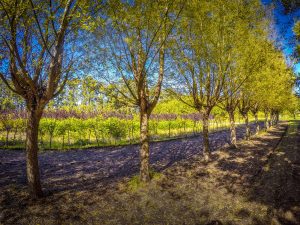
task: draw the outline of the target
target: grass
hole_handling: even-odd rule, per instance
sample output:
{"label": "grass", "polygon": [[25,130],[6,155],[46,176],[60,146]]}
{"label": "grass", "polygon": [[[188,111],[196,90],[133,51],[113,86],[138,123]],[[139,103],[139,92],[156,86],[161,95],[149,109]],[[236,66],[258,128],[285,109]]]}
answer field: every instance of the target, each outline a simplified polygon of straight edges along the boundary
{"label": "grass", "polygon": [[[126,184],[128,190],[134,192],[141,188],[143,188],[147,187],[147,184],[140,181],[140,177],[139,175],[135,175],[128,181],[127,186]],[[163,174],[157,172],[152,169],[150,169],[150,178],[152,181],[152,182],[160,180],[162,178]]]}
{"label": "grass", "polygon": [[[62,142],[61,138],[57,137],[53,138],[50,149],[49,138],[46,134],[43,137],[43,143],[39,143],[39,147],[40,151],[55,150],[64,151],[74,149],[85,149],[102,147],[125,146],[131,144],[139,144],[139,139],[138,134],[135,134],[136,137],[130,141],[124,138],[116,140],[115,139],[107,140],[100,140],[98,144],[93,136],[90,141],[88,139],[80,140],[81,141],[71,138],[71,144],[68,146],[66,136],[65,141],[64,147],[62,147]],[[168,133],[168,129],[160,130],[157,135],[153,133],[149,135],[151,142],[156,142],[170,140],[192,136],[199,135],[202,129],[197,128],[197,131],[194,133],[192,128],[190,128],[185,131],[187,132],[182,132],[182,129],[172,129],[171,135],[170,137]],[[16,140],[16,144],[10,144],[8,147],[4,145],[5,139],[4,140],[5,132],[0,133],[0,149],[21,150],[25,148],[24,140]],[[223,125],[218,127],[214,125],[210,126],[210,132],[215,132],[219,130],[226,129],[229,127],[229,123],[223,123]],[[26,137],[23,134],[23,139]],[[236,124],[239,125],[239,123]]]}

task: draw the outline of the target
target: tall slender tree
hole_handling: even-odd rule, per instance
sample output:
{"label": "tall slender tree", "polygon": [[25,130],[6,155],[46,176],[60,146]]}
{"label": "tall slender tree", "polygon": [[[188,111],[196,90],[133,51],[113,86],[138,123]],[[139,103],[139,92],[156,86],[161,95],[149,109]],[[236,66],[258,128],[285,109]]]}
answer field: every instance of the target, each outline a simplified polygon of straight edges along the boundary
{"label": "tall slender tree", "polygon": [[[203,122],[203,131],[204,153],[205,159],[209,159],[210,148],[208,134],[208,120],[211,110],[225,98],[227,101],[226,107],[231,109],[231,115],[233,115],[237,100],[232,98],[236,93],[243,80],[237,72],[233,73],[239,56],[238,47],[244,40],[247,29],[251,29],[251,20],[245,18],[251,18],[259,11],[253,6],[259,6],[259,1],[252,1],[248,3],[241,1],[229,1],[219,0],[214,2],[200,1],[189,1],[178,29],[177,42],[177,50],[174,52],[173,57],[176,64],[178,76],[176,76],[176,80],[180,82],[177,87],[173,92],[184,102],[194,108],[202,114]],[[249,12],[252,15],[248,16]]]}
{"label": "tall slender tree", "polygon": [[1,0],[0,5],[1,17],[0,21],[1,25],[0,33],[1,51],[1,66],[0,77],[10,90],[24,98],[26,105],[28,115],[26,148],[27,178],[30,193],[33,198],[41,197],[43,194],[40,179],[40,175],[38,161],[38,131],[39,123],[45,107],[49,101],[60,93],[69,77],[71,72],[74,61],[73,59],[71,39],[74,40],[78,29],[82,24],[87,22],[87,20],[81,20],[80,16],[84,13],[88,13],[89,6],[86,2],[77,0],[51,1],[42,1],[26,0],[22,1],[14,0]]}
{"label": "tall slender tree", "polygon": [[[252,79],[253,81],[254,72],[259,69],[261,58],[260,40],[266,38],[267,34],[264,30],[266,22],[264,11],[260,2],[254,0],[245,5],[243,4],[237,5],[238,9],[236,15],[236,20],[234,24],[235,28],[235,35],[231,41],[231,48],[232,54],[231,61],[225,81],[224,89],[222,93],[222,100],[219,105],[223,109],[228,113],[230,125],[230,143],[231,147],[236,148],[237,144],[235,121],[235,113],[238,106],[242,106],[241,96],[245,96],[242,90]],[[242,113],[245,117],[248,114]],[[247,131],[250,131],[247,125]],[[246,123],[249,120],[245,119]],[[249,132],[245,134],[248,136]]]}
{"label": "tall slender tree", "polygon": [[169,38],[178,19],[184,5],[183,1],[173,0],[169,0],[149,1],[145,0],[129,1],[112,0],[108,2],[109,8],[108,12],[109,18],[107,21],[105,40],[105,47],[101,43],[100,48],[106,48],[105,56],[101,57],[105,59],[108,74],[106,77],[109,83],[113,83],[119,98],[124,104],[130,105],[138,108],[140,116],[140,140],[141,144],[140,153],[140,180],[147,183],[150,179],[149,166],[149,130],[148,125],[150,116],[159,99],[165,72],[165,62],[169,44]]}

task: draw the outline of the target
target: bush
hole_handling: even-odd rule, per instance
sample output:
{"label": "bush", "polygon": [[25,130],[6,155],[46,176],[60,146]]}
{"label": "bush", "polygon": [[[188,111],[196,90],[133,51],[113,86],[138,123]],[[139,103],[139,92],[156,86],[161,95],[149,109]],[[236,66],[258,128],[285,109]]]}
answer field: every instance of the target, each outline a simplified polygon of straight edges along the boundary
{"label": "bush", "polygon": [[125,137],[126,133],[126,124],[123,120],[116,118],[115,118],[111,117],[113,118],[108,118],[105,122],[106,127],[108,131],[109,135],[115,139],[119,139],[118,140],[124,137]]}

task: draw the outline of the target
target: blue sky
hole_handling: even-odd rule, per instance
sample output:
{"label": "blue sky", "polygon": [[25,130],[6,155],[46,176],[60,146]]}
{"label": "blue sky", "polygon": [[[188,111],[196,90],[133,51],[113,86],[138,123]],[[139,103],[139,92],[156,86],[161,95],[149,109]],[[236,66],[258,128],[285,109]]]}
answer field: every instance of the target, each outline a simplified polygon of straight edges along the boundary
{"label": "blue sky", "polygon": [[[299,9],[294,12],[288,14],[284,14],[284,9],[282,5],[278,4],[277,4],[273,12],[274,13],[275,25],[276,30],[279,37],[279,40],[278,40],[283,47],[283,51],[287,58],[292,54],[295,47],[294,37],[293,30],[292,31],[295,21],[296,21],[300,19],[300,9]],[[266,5],[270,5],[272,4],[272,0],[262,0],[262,3]],[[297,65],[296,63],[294,70],[298,73],[300,73],[300,63],[298,63]]]}

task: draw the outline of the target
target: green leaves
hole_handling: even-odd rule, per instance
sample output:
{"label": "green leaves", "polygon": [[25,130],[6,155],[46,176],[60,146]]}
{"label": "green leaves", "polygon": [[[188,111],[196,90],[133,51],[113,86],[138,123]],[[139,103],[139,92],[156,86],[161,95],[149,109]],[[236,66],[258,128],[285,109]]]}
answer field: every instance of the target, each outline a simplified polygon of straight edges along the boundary
{"label": "green leaves", "polygon": [[122,120],[115,118],[110,118],[105,121],[105,126],[108,132],[112,137],[116,139],[121,139],[119,138],[125,137],[126,133],[126,122],[125,124]]}
{"label": "green leaves", "polygon": [[300,37],[300,21],[297,21],[295,24],[293,31],[294,31],[296,38],[298,42],[298,45],[296,47],[296,53],[299,59],[300,57],[300,43],[299,45]]}

